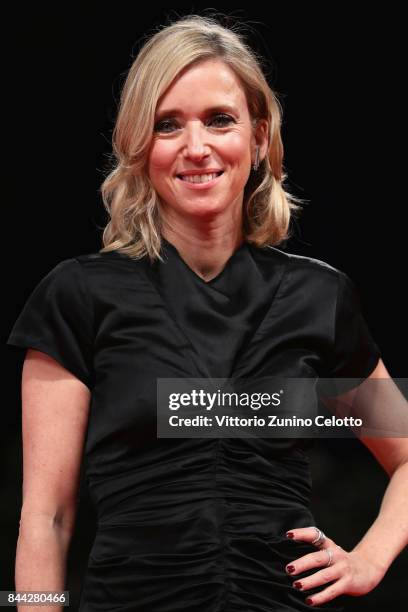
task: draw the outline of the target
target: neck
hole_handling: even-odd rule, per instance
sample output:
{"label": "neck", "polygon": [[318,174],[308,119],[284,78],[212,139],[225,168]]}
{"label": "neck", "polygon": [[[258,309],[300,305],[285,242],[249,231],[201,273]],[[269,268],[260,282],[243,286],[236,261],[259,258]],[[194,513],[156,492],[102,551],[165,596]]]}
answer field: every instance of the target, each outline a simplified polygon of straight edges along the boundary
{"label": "neck", "polygon": [[237,228],[229,231],[205,233],[198,232],[194,234],[186,234],[185,231],[180,231],[175,228],[162,228],[162,236],[175,247],[182,258],[196,274],[202,277],[205,281],[209,281],[220,273],[229,259],[236,250],[240,247],[244,240],[241,230]]}
{"label": "neck", "polygon": [[199,216],[180,215],[174,210],[168,209],[161,211],[161,235],[176,248],[180,255],[193,271],[207,281],[217,276],[222,270],[228,260],[244,241],[242,229],[242,206],[231,207],[222,214],[212,216]]}

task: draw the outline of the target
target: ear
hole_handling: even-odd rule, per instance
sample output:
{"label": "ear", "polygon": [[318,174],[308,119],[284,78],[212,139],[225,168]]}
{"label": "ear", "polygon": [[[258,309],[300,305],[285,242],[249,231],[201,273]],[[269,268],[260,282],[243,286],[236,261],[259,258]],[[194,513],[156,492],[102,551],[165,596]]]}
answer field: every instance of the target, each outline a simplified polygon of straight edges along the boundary
{"label": "ear", "polygon": [[252,147],[251,149],[253,158],[252,163],[254,163],[255,159],[255,148],[257,145],[260,147],[259,154],[259,163],[266,157],[268,148],[268,137],[269,127],[268,123],[266,119],[258,119],[256,124],[254,120],[254,126],[252,140]]}

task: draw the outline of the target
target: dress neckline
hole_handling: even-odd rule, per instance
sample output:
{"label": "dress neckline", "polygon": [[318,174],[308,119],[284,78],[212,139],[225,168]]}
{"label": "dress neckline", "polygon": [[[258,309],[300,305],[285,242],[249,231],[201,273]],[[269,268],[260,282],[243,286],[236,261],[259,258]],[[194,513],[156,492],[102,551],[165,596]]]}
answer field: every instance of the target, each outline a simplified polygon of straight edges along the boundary
{"label": "dress neckline", "polygon": [[232,267],[233,263],[240,253],[248,249],[248,243],[244,240],[237,249],[233,252],[224,265],[221,271],[214,277],[207,281],[205,280],[191,268],[183,258],[176,247],[163,236],[161,238],[165,251],[171,251],[181,263],[192,277],[196,279],[204,285],[209,286],[215,283],[223,277],[226,272]]}

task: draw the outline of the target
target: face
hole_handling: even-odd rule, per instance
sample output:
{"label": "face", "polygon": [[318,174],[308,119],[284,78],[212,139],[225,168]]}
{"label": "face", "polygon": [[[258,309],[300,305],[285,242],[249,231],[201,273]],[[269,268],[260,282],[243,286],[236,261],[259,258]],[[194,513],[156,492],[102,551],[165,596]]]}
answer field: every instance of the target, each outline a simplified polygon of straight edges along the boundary
{"label": "face", "polygon": [[[257,134],[263,133],[263,142],[257,142],[253,129],[244,91],[234,72],[221,60],[208,60],[184,70],[159,101],[155,115],[155,127],[148,162],[149,177],[161,200],[164,211],[168,207],[182,215],[212,216],[232,207],[242,208],[244,187],[248,180],[255,157],[255,144],[261,144],[260,161],[266,152],[267,124],[265,120],[258,127]],[[209,172],[218,174],[207,182],[195,182],[209,177]],[[194,174],[188,180],[181,178],[186,173]]]}

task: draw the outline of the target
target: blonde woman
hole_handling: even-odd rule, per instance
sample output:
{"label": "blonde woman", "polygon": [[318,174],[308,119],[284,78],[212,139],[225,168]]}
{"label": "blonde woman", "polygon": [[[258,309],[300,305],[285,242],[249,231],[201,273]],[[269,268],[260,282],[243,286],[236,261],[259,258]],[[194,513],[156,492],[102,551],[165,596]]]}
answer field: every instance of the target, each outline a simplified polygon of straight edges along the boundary
{"label": "blonde woman", "polygon": [[291,216],[300,206],[284,187],[280,105],[263,74],[260,61],[239,33],[213,19],[190,15],[156,32],[143,46],[130,70],[123,90],[113,140],[116,163],[101,189],[109,216],[100,252],[64,259],[36,286],[7,341],[28,349],[23,370],[24,493],[16,560],[16,589],[63,590],[67,552],[74,528],[82,451],[86,459],[86,478],[99,520],[81,593],[80,612],[241,612],[302,611],[314,606],[339,611],[339,595],[361,596],[374,589],[407,541],[408,527],[405,512],[408,451],[407,440],[379,439],[368,444],[391,478],[378,518],[355,548],[348,552],[317,528],[309,507],[310,479],[305,440],[266,438],[158,438],[156,428],[157,378],[266,377],[389,377],[362,315],[354,285],[346,275],[323,261],[287,254],[275,247],[287,238]]}

